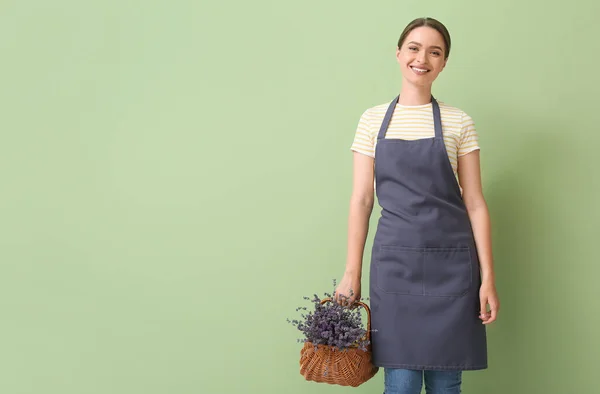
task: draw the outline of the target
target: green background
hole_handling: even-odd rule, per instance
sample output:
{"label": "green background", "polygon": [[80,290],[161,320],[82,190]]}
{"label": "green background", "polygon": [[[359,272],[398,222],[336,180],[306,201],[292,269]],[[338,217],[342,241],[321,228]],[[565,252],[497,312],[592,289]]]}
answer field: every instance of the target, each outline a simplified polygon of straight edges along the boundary
{"label": "green background", "polygon": [[[352,389],[306,382],[299,373],[300,333],[285,320],[298,316],[295,307],[308,304],[302,297],[332,291],[332,280],[341,278],[345,264],[348,205],[351,187],[351,144],[360,115],[366,108],[389,101],[399,92],[401,76],[395,57],[395,45],[404,26],[415,17],[432,16],[446,24],[454,40],[448,65],[434,85],[434,96],[471,114],[480,136],[484,190],[492,218],[497,285],[503,306],[498,321],[489,327],[489,370],[464,373],[464,393],[510,394],[595,392],[597,367],[600,363],[598,261],[599,186],[598,67],[599,6],[596,1],[357,1],[40,1],[0,1],[1,90],[0,197],[0,394],[341,393]],[[369,253],[380,208],[375,207],[365,251],[363,295],[367,297]],[[383,371],[354,392],[383,392]]]}

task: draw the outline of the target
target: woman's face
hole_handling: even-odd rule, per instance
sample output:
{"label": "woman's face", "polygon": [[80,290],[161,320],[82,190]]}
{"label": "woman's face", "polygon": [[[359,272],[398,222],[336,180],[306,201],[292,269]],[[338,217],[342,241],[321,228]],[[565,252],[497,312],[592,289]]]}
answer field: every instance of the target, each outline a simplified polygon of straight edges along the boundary
{"label": "woman's face", "polygon": [[396,56],[405,80],[417,86],[424,86],[431,85],[446,65],[445,54],[445,44],[442,35],[436,30],[430,27],[422,26],[412,30],[407,36],[403,43],[401,48],[397,49]]}

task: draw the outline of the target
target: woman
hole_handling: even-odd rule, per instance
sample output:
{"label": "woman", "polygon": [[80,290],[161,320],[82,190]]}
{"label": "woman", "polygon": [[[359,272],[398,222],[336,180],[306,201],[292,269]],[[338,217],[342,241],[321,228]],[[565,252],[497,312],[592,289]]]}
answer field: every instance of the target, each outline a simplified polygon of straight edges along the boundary
{"label": "woman", "polygon": [[460,109],[435,100],[431,93],[432,84],[446,64],[450,50],[450,37],[444,25],[432,18],[420,18],[411,22],[400,36],[396,55],[402,74],[401,92],[393,101],[367,109],[361,117],[353,143],[353,188],[349,213],[348,255],[345,273],[335,293],[336,302],[351,304],[360,298],[362,259],[375,192],[382,208],[372,249],[370,271],[370,300],[372,316],[372,345],[374,366],[384,367],[385,394],[419,394],[424,380],[427,394],[461,393],[462,371],[487,368],[486,325],[496,320],[499,306],[493,270],[489,213],[481,189],[479,149],[473,120]]}

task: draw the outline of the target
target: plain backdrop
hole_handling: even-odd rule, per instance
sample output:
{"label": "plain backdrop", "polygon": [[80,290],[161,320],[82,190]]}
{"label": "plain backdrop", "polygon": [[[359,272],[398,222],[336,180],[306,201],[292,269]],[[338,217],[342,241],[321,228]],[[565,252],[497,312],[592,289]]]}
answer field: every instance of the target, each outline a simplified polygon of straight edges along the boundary
{"label": "plain backdrop", "polygon": [[[498,321],[488,328],[489,370],[464,373],[464,394],[561,394],[597,391],[600,262],[597,257],[600,218],[598,70],[599,2],[587,0],[565,2],[529,1],[280,1],[1,1],[0,22],[0,134],[0,392],[4,394],[85,394],[382,393],[383,371],[356,390],[306,382],[299,373],[300,333],[285,320],[299,316],[296,306],[310,306],[302,297],[332,291],[332,279],[340,280],[345,266],[348,205],[351,187],[351,145],[360,115],[368,107],[390,102],[400,89],[401,76],[394,49],[403,27],[415,17],[432,16],[447,24],[453,43],[448,64],[433,86],[434,97],[467,112],[474,120],[480,138],[484,192],[491,212],[497,285],[502,306]],[[380,208],[374,206],[363,266],[363,296],[367,297],[370,250]]]}

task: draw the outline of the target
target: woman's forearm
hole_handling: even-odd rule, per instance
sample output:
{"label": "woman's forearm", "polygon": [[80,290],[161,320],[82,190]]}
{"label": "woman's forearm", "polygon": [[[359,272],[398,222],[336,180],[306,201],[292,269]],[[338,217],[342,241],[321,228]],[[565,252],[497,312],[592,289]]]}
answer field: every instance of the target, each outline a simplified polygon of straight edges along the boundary
{"label": "woman's forearm", "polygon": [[373,207],[373,201],[351,200],[350,205],[348,221],[347,259],[346,268],[346,274],[352,275],[360,279],[362,275],[362,263],[365,245],[368,232],[369,222]]}
{"label": "woman's forearm", "polygon": [[493,284],[495,283],[495,277],[493,263],[491,232],[491,226],[489,213],[487,205],[484,201],[480,201],[477,206],[467,210],[468,212],[473,230],[480,264],[482,283]]}

